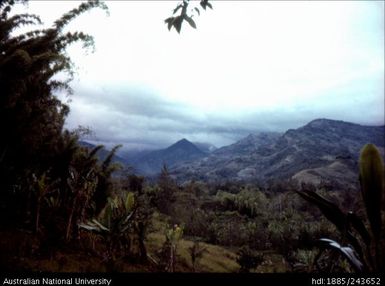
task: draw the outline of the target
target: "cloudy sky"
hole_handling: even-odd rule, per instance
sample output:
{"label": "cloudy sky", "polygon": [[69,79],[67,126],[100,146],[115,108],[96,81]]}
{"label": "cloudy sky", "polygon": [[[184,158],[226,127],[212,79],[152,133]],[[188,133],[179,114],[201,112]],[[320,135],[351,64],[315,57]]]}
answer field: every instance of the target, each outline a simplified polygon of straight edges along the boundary
{"label": "cloudy sky", "polygon": [[[83,51],[77,44],[68,50],[77,66],[77,75],[72,84],[74,92],[70,99],[71,112],[66,125],[71,129],[81,125],[90,127],[94,132],[90,140],[111,144],[122,143],[127,148],[153,148],[164,147],[184,137],[192,141],[209,142],[219,147],[233,142],[250,133],[261,131],[283,131],[303,125],[315,118],[327,118],[371,125],[384,124],[384,1],[213,1],[213,10],[204,11],[194,18],[198,27],[195,31],[185,23],[179,36],[175,30],[168,31],[163,19],[170,16],[178,1],[107,1],[109,16],[103,11],[94,10],[81,16],[69,26],[69,30],[80,30],[95,36],[95,53]],[[47,25],[79,2],[31,1],[27,11],[39,14]]]}

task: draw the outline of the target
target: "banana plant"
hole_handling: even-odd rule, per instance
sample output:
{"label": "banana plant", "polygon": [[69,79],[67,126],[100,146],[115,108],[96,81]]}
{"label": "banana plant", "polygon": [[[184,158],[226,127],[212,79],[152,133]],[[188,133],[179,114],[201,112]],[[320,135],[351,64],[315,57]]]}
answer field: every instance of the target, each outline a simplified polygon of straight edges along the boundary
{"label": "banana plant", "polygon": [[163,251],[165,251],[165,257],[164,257],[166,262],[165,269],[163,269],[167,272],[175,272],[177,249],[178,244],[181,239],[183,235],[183,227],[176,224],[172,227],[167,229],[165,233],[166,239],[166,240],[163,246]]}
{"label": "banana plant", "polygon": [[34,175],[36,174],[32,174],[32,182],[33,188],[35,192],[36,198],[35,224],[35,233],[38,233],[40,229],[40,220],[42,205],[43,199],[47,200],[47,197],[53,190],[54,183],[51,181],[46,172],[39,176]]}
{"label": "banana plant", "polygon": [[133,193],[127,193],[122,196],[109,197],[106,207],[102,211],[99,216],[83,223],[78,224],[78,227],[95,233],[101,236],[107,244],[107,253],[106,260],[111,261],[115,260],[115,256],[116,250],[124,248],[129,241],[125,239],[125,237],[131,225],[136,209],[135,201]]}
{"label": "banana plant", "polygon": [[124,199],[118,197],[108,198],[108,202],[104,210],[100,214],[98,219],[94,218],[87,222],[79,224],[79,227],[92,231],[100,233],[108,232],[107,233],[117,230],[120,232],[124,232],[128,229],[130,220],[134,214],[134,195],[131,193],[127,193]]}
{"label": "banana plant", "polygon": [[346,241],[348,245],[343,245],[333,240],[326,238],[321,238],[319,242],[322,250],[329,249],[334,250],[345,258],[356,272],[385,272],[385,249],[384,220],[385,206],[384,201],[385,197],[384,180],[384,166],[382,158],[376,146],[372,144],[366,144],[361,151],[359,162],[359,179],[361,188],[361,192],[366,212],[366,220],[362,219],[352,212],[345,213],[334,203],[329,201],[313,191],[307,190],[296,191],[302,198],[318,207],[322,213],[329,221],[333,223],[342,235],[343,241]]}

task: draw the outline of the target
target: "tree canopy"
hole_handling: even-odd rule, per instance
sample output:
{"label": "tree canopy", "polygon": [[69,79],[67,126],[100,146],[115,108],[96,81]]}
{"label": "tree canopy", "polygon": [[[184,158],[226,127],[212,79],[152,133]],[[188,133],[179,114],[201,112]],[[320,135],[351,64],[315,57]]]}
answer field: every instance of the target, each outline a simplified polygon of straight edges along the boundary
{"label": "tree canopy", "polygon": [[[84,47],[93,47],[93,38],[89,35],[82,32],[65,32],[64,28],[74,19],[83,13],[97,7],[103,9],[107,9],[106,5],[99,0],[85,2],[65,14],[57,20],[49,28],[39,29],[42,22],[39,16],[30,14],[20,14],[10,15],[15,4],[14,0],[0,1],[0,127],[3,133],[0,145],[0,184],[3,210],[9,198],[20,201],[15,195],[30,196],[34,185],[33,181],[43,175],[52,183],[65,185],[70,174],[69,165],[74,163],[74,155],[79,154],[76,134],[64,129],[64,123],[70,108],[55,95],[60,90],[71,93],[69,84],[73,74],[73,64],[66,52],[67,47],[76,42],[82,42]],[[32,26],[31,31],[15,35],[18,29],[26,26]],[[67,74],[59,78],[57,74]]]}

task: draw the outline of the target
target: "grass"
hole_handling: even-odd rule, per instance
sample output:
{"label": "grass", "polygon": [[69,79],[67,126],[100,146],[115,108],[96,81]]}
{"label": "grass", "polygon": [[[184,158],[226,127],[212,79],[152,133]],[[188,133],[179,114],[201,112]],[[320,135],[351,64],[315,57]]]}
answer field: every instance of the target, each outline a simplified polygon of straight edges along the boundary
{"label": "grass", "polygon": [[[219,273],[228,272],[238,272],[239,266],[236,262],[236,253],[222,247],[205,243],[200,243],[206,250],[203,254],[201,259],[196,264],[196,272],[215,272]],[[177,264],[177,272],[192,272],[193,270],[189,249],[193,245],[193,241],[184,239],[181,239],[178,244],[177,253],[178,257]],[[165,241],[165,236],[160,232],[156,232],[149,235],[147,241],[147,245],[150,255],[154,255],[158,249],[160,249]]]}
{"label": "grass", "polygon": [[[238,272],[240,267],[236,261],[237,257],[237,249],[231,249],[224,247],[201,242],[200,245],[206,249],[202,256],[202,258],[196,262],[195,269],[196,272],[232,273]],[[146,246],[151,257],[156,257],[157,251],[161,249],[166,239],[165,236],[165,230],[169,228],[168,217],[158,213],[154,213],[152,221],[152,232],[147,236]],[[282,256],[274,251],[262,251],[264,255],[264,261],[258,268],[251,271],[252,272],[265,273],[283,273],[290,270]],[[177,263],[176,267],[178,272],[193,272],[192,263],[189,248],[195,243],[184,236],[178,243],[177,254]]]}
{"label": "grass", "polygon": [[[0,267],[5,270],[56,272],[106,272],[110,271],[112,266],[114,271],[121,272],[155,272],[160,270],[151,262],[142,264],[124,259],[116,260],[113,266],[107,264],[102,258],[87,250],[87,247],[82,247],[79,243],[66,245],[54,248],[48,248],[40,242],[37,236],[30,232],[21,230],[3,231],[0,231]],[[236,261],[237,257],[236,253],[237,249],[231,249],[224,247],[201,242],[199,245],[205,249],[201,258],[196,261],[195,272],[233,273],[238,272],[240,267]],[[147,237],[146,244],[148,254],[156,260],[157,253],[162,247],[165,241],[165,230],[169,228],[166,217],[158,214],[154,214],[151,232]],[[176,272],[193,272],[193,268],[189,249],[194,245],[193,240],[185,236],[178,242]],[[289,270],[282,256],[272,251],[264,251],[264,262],[256,269],[252,272],[269,273],[281,273]],[[84,244],[90,243],[83,237]]]}

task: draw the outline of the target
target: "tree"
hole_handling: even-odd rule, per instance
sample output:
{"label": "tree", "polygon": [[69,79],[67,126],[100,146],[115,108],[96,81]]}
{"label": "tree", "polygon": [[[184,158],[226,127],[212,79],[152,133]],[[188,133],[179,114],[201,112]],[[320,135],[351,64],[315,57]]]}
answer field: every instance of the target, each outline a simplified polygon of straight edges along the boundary
{"label": "tree", "polygon": [[178,225],[174,225],[173,227],[167,229],[165,235],[166,236],[166,240],[161,250],[160,251],[160,261],[159,265],[165,269],[161,269],[167,272],[175,272],[175,269],[177,257],[177,249],[179,242],[181,239],[183,235],[183,227],[182,227]]}
{"label": "tree", "polygon": [[157,192],[155,195],[155,204],[161,213],[170,214],[172,209],[172,204],[175,200],[175,193],[177,189],[177,185],[171,177],[169,173],[168,169],[166,165],[164,165],[159,176],[158,181],[158,187]]}
{"label": "tree", "polygon": [[196,266],[199,262],[203,255],[207,250],[206,247],[202,246],[199,242],[200,241],[195,240],[192,246],[188,248],[190,255],[192,264],[193,272],[196,272]]}
{"label": "tree", "polygon": [[93,199],[95,203],[95,214],[99,213],[105,205],[108,197],[112,195],[111,193],[113,188],[112,173],[121,167],[119,164],[113,162],[113,158],[116,152],[122,145],[117,145],[112,149],[108,155],[104,160],[98,170],[97,174],[97,178],[98,178],[95,192],[93,196]]}
{"label": "tree", "polygon": [[[62,90],[71,92],[69,84],[73,74],[72,70],[73,64],[65,52],[67,47],[76,42],[82,42],[84,47],[89,47],[93,45],[92,37],[81,32],[63,32],[66,25],[79,15],[95,7],[106,9],[105,5],[98,0],[86,2],[66,13],[49,28],[45,29],[37,29],[15,36],[13,32],[19,28],[26,25],[36,26],[42,23],[38,15],[24,14],[10,16],[15,0],[5,0],[0,2],[0,125],[3,135],[0,144],[0,184],[2,204],[1,211],[8,213],[8,218],[17,213],[22,214],[31,192],[31,182],[36,178],[40,178],[45,174],[46,178],[53,182],[60,178],[65,185],[64,176],[58,175],[60,156],[64,156],[63,152],[73,152],[69,149],[60,147],[67,145],[69,136],[64,129],[64,122],[70,108],[55,96],[55,92]],[[59,73],[67,75],[66,79],[61,80],[56,77]],[[21,220],[21,215],[13,218]]]}
{"label": "tree", "polygon": [[144,178],[140,176],[130,175],[128,177],[128,182],[129,190],[135,194],[136,204],[136,210],[134,218],[134,222],[133,227],[138,239],[139,249],[139,260],[143,262],[147,260],[148,257],[145,242],[146,237],[148,228],[151,223],[151,218],[153,213],[153,209],[150,205],[150,199],[148,195],[143,186]]}

